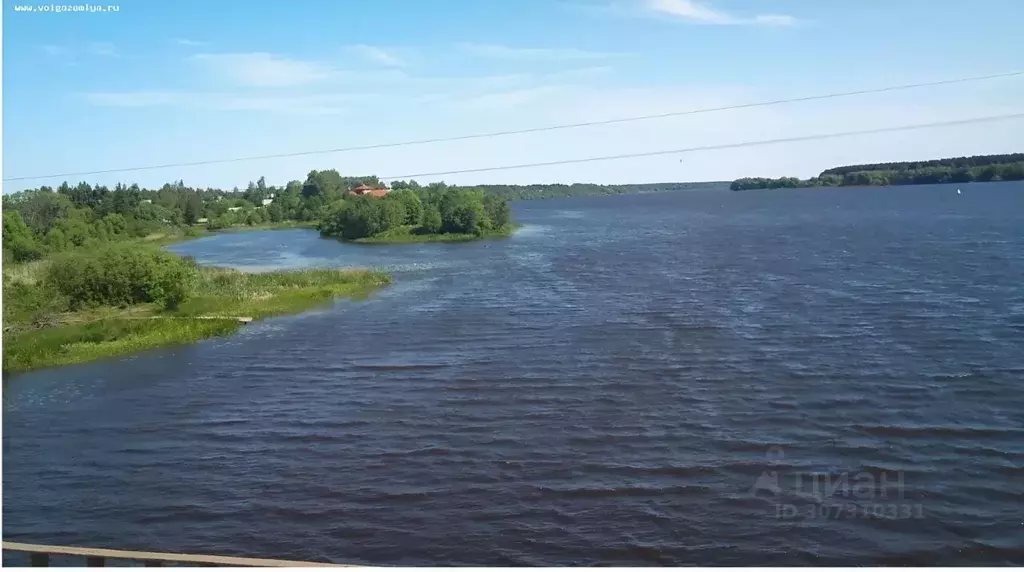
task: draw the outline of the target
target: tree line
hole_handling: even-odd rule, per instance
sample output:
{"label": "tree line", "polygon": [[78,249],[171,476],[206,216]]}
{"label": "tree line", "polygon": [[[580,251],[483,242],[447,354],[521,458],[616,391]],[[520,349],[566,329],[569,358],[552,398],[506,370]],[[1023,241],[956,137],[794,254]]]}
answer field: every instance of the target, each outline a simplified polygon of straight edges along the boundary
{"label": "tree line", "polygon": [[[21,262],[79,248],[170,233],[197,234],[203,230],[218,230],[233,227],[296,222],[323,226],[327,234],[341,236],[343,225],[352,236],[383,228],[392,229],[398,218],[391,200],[380,205],[346,194],[361,184],[377,187],[384,185],[377,176],[342,176],[336,169],[310,171],[304,180],[294,180],[280,186],[268,185],[262,176],[244,189],[194,188],[179,180],[154,189],[120,183],[112,187],[81,182],[75,185],[66,182],[57,187],[44,186],[3,195],[3,261]],[[508,205],[481,197],[495,196],[506,201],[678,191],[706,187],[709,183],[666,183],[611,185],[585,184],[482,185],[471,187],[450,185],[440,182],[423,185],[414,180],[392,182],[392,194],[405,211],[404,224],[423,232],[483,233],[505,226]],[[410,198],[398,191],[411,191],[422,203],[418,208]],[[342,216],[339,204],[356,204]]]}
{"label": "tree line", "polygon": [[292,181],[284,186],[269,186],[262,177],[243,190],[188,187],[180,180],[155,189],[145,189],[136,184],[110,187],[83,182],[73,186],[65,183],[56,188],[46,186],[3,195],[3,261],[21,262],[79,248],[173,232],[200,233],[203,229],[214,230],[236,226],[292,221],[313,223],[321,217],[330,201],[340,199],[347,190],[363,182],[378,184],[376,177],[342,177],[335,171],[311,171],[305,181]]}
{"label": "tree line", "polygon": [[985,155],[928,160],[924,161],[897,162],[841,166],[825,170],[821,175],[844,175],[848,173],[870,171],[915,171],[939,167],[947,167],[955,169],[982,167],[993,165],[1003,165],[1024,162],[1024,153]]}
{"label": "tree line", "polygon": [[731,182],[730,189],[736,191],[742,190],[839,186],[873,186],[957,183],[1024,180],[1024,154],[1006,154],[985,156],[965,157],[925,161],[846,166],[825,170],[819,176],[806,179],[792,177],[770,178],[742,178]]}
{"label": "tree line", "polygon": [[[45,186],[3,195],[3,261],[24,262],[71,250],[94,248],[104,244],[176,233],[193,234],[232,227],[295,222],[335,228],[342,205],[350,201],[355,205],[349,212],[348,233],[357,232],[356,219],[364,219],[364,233],[392,227],[395,200],[402,207],[402,220],[426,231],[477,233],[506,225],[508,205],[480,198],[486,194],[483,190],[449,186],[442,182],[421,186],[415,181],[398,181],[392,187],[395,191],[408,190],[413,194],[395,193],[394,198],[380,203],[348,195],[349,191],[362,184],[380,188],[383,184],[377,176],[342,176],[336,169],[310,171],[304,181],[293,180],[282,186],[267,185],[263,176],[243,189],[192,188],[180,180],[150,190],[135,184],[110,187],[83,182],[73,186],[66,182],[55,188]],[[447,190],[464,191],[455,210],[450,207],[454,199],[439,200]],[[415,206],[412,195],[420,201],[420,207]]]}
{"label": "tree line", "polygon": [[667,183],[656,183],[603,185],[590,183],[560,184],[498,185],[480,185],[476,187],[488,193],[493,193],[511,200],[529,200],[563,198],[587,196],[609,196],[616,195],[682,191],[707,188],[727,184],[722,182],[671,182]]}

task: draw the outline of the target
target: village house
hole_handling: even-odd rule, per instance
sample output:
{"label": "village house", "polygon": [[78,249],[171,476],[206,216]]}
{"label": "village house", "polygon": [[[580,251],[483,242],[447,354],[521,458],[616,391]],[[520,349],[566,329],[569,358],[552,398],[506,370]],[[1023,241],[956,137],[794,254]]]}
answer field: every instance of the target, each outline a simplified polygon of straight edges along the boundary
{"label": "village house", "polygon": [[374,188],[364,184],[360,184],[360,185],[351,190],[348,194],[354,196],[362,196],[385,197],[389,192],[389,190],[386,186],[378,188]]}
{"label": "village house", "polygon": [[229,207],[227,210],[230,212],[236,212],[242,210],[243,207],[239,207],[238,206],[234,207]]}

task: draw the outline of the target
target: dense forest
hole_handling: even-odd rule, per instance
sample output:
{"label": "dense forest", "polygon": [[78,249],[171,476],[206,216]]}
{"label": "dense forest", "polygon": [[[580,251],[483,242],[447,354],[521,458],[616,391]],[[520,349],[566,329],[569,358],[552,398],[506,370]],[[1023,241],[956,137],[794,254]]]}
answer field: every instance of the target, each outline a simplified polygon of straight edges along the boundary
{"label": "dense forest", "polygon": [[794,177],[770,178],[740,178],[730,185],[731,190],[840,186],[873,186],[979,182],[1024,180],[1024,153],[1010,154],[952,158],[924,161],[858,165],[837,167],[825,170],[817,177],[802,180]]}

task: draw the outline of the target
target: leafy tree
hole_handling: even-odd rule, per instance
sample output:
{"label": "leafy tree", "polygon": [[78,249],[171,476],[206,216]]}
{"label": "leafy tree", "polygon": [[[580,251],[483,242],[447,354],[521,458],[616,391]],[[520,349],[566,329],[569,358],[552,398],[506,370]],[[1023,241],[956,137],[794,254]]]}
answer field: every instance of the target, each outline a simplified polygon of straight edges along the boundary
{"label": "leafy tree", "polygon": [[331,205],[326,215],[319,224],[320,231],[327,236],[339,236],[346,239],[355,239],[373,236],[401,226],[405,223],[406,213],[402,201],[391,197],[379,198],[369,197],[353,197],[344,201],[339,201]]}
{"label": "leafy tree", "polygon": [[183,211],[183,219],[185,223],[190,225],[195,224],[198,219],[202,217],[202,202],[197,193],[189,193],[185,200],[185,205]]}
{"label": "leafy tree", "polygon": [[246,224],[250,226],[262,224],[265,220],[264,215],[265,210],[261,209],[252,209],[247,211],[246,212],[246,219],[245,217]]}
{"label": "leafy tree", "polygon": [[73,246],[60,228],[54,228],[47,232],[43,240],[44,244],[52,251],[59,252],[67,250]]}
{"label": "leafy tree", "polygon": [[411,191],[407,190],[400,190],[398,191],[392,191],[388,196],[389,199],[396,200],[400,202],[405,211],[405,219],[404,224],[409,225],[418,226],[421,222],[423,214],[423,204],[418,195]]}
{"label": "leafy tree", "polygon": [[88,220],[88,210],[84,209],[72,209],[65,218],[58,219],[47,234],[49,235],[56,233],[55,237],[62,237],[66,248],[83,246],[93,237],[96,230],[95,226],[90,224]]}
{"label": "leafy tree", "polygon": [[267,206],[267,217],[271,223],[276,223],[281,222],[284,218],[284,211],[280,204],[279,205],[276,201]]}
{"label": "leafy tree", "polygon": [[486,217],[481,204],[470,201],[460,201],[455,203],[447,210],[442,212],[442,228],[445,233],[482,234]]}
{"label": "leafy tree", "polygon": [[429,204],[424,207],[421,228],[424,232],[431,234],[437,234],[441,232],[442,228],[442,221],[440,212],[437,206],[432,204]]}
{"label": "leafy tree", "polygon": [[446,189],[439,194],[438,205],[442,220],[442,231],[446,233],[467,234],[480,234],[486,229],[488,220],[483,205],[483,193],[476,189]]}
{"label": "leafy tree", "polygon": [[504,228],[511,223],[511,215],[510,208],[506,199],[493,194],[489,194],[484,197],[483,204],[485,212],[490,222],[491,228],[496,229]]}
{"label": "leafy tree", "polygon": [[24,221],[32,230],[36,236],[44,236],[58,220],[66,215],[73,205],[68,197],[46,188],[21,192],[16,196],[4,197],[4,209],[11,208],[19,211]]}
{"label": "leafy tree", "polygon": [[126,215],[132,212],[141,203],[141,192],[138,186],[133,184],[130,188],[120,184],[119,183],[111,194],[110,203],[110,212]]}
{"label": "leafy tree", "polygon": [[416,190],[421,188],[418,182],[414,180],[406,181],[402,180],[392,182],[391,187],[392,191],[407,190]]}
{"label": "leafy tree", "polygon": [[326,203],[327,203],[342,197],[343,191],[347,190],[344,185],[343,179],[335,169],[319,171],[314,170],[309,173],[305,182],[302,188],[302,195],[306,198],[320,197]]}
{"label": "leafy tree", "polygon": [[128,221],[122,214],[108,214],[94,224],[95,236],[104,240],[118,240],[124,237],[128,234]]}
{"label": "leafy tree", "polygon": [[18,262],[33,260],[41,258],[44,252],[43,248],[30,229],[25,223],[18,211],[14,210],[3,210],[3,240],[4,260]]}

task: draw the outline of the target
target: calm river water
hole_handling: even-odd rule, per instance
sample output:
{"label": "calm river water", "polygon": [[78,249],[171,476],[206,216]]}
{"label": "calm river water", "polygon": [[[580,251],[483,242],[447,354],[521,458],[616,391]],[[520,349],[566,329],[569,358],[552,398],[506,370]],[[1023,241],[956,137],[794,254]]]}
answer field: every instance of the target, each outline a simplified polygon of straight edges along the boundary
{"label": "calm river water", "polygon": [[256,323],[233,336],[124,358],[27,374],[4,382],[3,535],[8,541],[398,565],[702,564],[707,565],[1024,564],[1024,184],[998,183],[914,188],[694,192],[517,203],[513,211],[525,228],[510,240],[456,245],[356,246],[326,240],[307,230],[224,234],[172,247],[205,263],[255,269],[373,265],[393,272],[395,284],[363,302],[338,302],[305,314]]}

